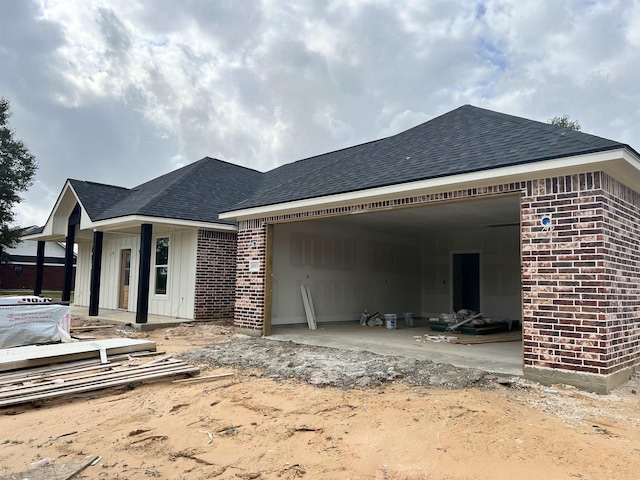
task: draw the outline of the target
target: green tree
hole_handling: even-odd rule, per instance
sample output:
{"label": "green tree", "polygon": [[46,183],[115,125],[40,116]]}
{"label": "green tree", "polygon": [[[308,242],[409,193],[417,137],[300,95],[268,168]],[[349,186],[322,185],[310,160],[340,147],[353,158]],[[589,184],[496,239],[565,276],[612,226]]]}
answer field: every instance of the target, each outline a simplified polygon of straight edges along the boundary
{"label": "green tree", "polygon": [[550,124],[567,128],[574,130],[579,131],[581,130],[581,126],[577,120],[571,120],[567,114],[560,116],[555,116],[547,122]]}
{"label": "green tree", "polygon": [[10,247],[19,242],[22,229],[11,226],[15,219],[14,206],[21,201],[19,194],[27,189],[32,185],[37,166],[35,158],[21,140],[14,138],[14,133],[8,125],[8,120],[11,115],[9,101],[0,97],[0,253],[6,247]]}

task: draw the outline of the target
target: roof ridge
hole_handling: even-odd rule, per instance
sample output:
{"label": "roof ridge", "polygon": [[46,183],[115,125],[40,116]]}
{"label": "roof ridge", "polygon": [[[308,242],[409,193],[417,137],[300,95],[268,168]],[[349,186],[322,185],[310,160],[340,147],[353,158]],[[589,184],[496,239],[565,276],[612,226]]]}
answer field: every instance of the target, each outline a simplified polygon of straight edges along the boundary
{"label": "roof ridge", "polygon": [[559,136],[563,136],[567,133],[577,141],[593,148],[595,141],[587,141],[587,139],[594,139],[605,140],[623,146],[620,142],[579,130],[575,130],[557,125],[527,118],[490,110],[484,108],[471,105],[466,105],[458,108],[469,107],[487,115],[503,119],[511,123],[517,124],[526,123],[531,127],[541,131],[547,131]]}
{"label": "roof ridge", "polygon": [[205,157],[195,162],[193,162],[185,166],[144,183],[132,189],[134,191],[143,186],[161,178],[166,177],[172,174],[175,174],[181,170],[184,170],[161,189],[152,195],[150,199],[146,202],[144,204],[140,210],[143,211],[147,210],[155,205],[177,184],[182,182],[185,178],[189,178],[193,172],[199,170],[210,157]]}
{"label": "roof ridge", "polygon": [[91,181],[87,180],[82,180],[69,178],[67,179],[71,182],[79,182],[88,184],[93,185],[98,185],[112,188],[116,188],[126,190],[131,190],[129,188],[117,185],[106,184],[104,183]]}

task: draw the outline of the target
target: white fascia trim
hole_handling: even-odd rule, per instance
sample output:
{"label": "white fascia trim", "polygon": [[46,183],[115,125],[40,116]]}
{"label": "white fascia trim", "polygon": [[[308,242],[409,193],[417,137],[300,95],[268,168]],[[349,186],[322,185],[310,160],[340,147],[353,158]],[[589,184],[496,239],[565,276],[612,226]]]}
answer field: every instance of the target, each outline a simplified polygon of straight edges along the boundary
{"label": "white fascia trim", "polygon": [[68,179],[66,180],[64,185],[43,227],[43,231],[37,234],[28,235],[21,238],[25,240],[39,241],[41,240],[48,241],[58,241],[56,240],[52,240],[51,237],[57,238],[65,235],[53,234],[53,219],[67,190],[70,190],[76,199],[82,210],[83,214],[81,217],[81,227],[85,223],[84,218],[88,219],[88,215],[77,194]]}
{"label": "white fascia trim", "polygon": [[233,225],[176,219],[136,215],[126,216],[92,222],[90,227],[99,230],[108,230],[118,228],[125,228],[145,223],[148,224],[185,227],[207,229],[211,230],[232,231],[237,231],[237,226]]}
{"label": "white fascia trim", "polygon": [[630,164],[640,171],[640,157],[636,156],[634,153],[629,151],[625,149],[625,150],[621,151],[623,152],[623,158]]}
{"label": "white fascia trim", "polygon": [[[221,213],[218,215],[222,219],[232,219],[236,220],[267,217],[294,211],[302,211],[314,208],[325,208],[339,204],[351,204],[359,202],[365,202],[382,197],[397,196],[418,191],[441,190],[465,184],[478,184],[491,179],[491,183],[500,183],[505,177],[511,177],[514,181],[537,178],[549,172],[579,167],[583,170],[587,170],[585,166],[604,163],[623,159],[634,165],[632,154],[625,149],[618,149],[604,152],[581,155],[499,168],[469,173],[373,188],[365,190],[312,198],[272,205],[263,206]],[[640,171],[640,163],[636,159],[635,165]]]}

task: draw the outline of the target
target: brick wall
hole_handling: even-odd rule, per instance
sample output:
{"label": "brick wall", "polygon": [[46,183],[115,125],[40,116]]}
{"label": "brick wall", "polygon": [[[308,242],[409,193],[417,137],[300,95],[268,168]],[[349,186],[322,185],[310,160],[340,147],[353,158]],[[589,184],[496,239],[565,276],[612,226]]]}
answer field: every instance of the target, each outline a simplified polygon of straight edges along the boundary
{"label": "brick wall", "polygon": [[605,271],[603,277],[605,285],[601,293],[607,296],[602,302],[608,327],[604,340],[608,352],[606,358],[609,362],[609,370],[614,371],[640,364],[640,193],[631,190],[608,176],[603,176],[602,180],[604,193],[602,200],[604,207],[604,233],[605,243],[603,249]]}
{"label": "brick wall", "polygon": [[[0,267],[1,274],[0,283],[0,289],[24,289],[33,290],[35,286],[36,269],[36,265],[22,265],[22,270],[20,275],[17,274],[15,268],[18,264],[2,264]],[[64,282],[64,266],[45,266],[43,268],[43,290],[62,291]],[[72,289],[74,288],[75,282],[75,273],[76,269],[74,265],[72,276]]]}
{"label": "brick wall", "polygon": [[[240,221],[238,236],[238,253],[236,271],[236,306],[234,322],[237,327],[257,331],[262,331],[264,324],[264,295],[266,255],[266,226],[262,220]],[[254,272],[250,271],[250,262],[257,262],[258,271]]]}
{"label": "brick wall", "polygon": [[[522,199],[522,226],[524,361],[525,367],[558,369],[578,373],[608,375],[640,361],[639,332],[639,242],[640,200],[638,195],[601,172],[532,181]],[[551,219],[551,228],[546,229],[539,223],[545,215]]]}
{"label": "brick wall", "polygon": [[199,320],[222,319],[230,319],[234,317],[234,304],[235,296],[237,235],[233,232],[222,232],[206,230],[199,230],[197,240],[197,253],[196,276],[194,310],[194,319]]}

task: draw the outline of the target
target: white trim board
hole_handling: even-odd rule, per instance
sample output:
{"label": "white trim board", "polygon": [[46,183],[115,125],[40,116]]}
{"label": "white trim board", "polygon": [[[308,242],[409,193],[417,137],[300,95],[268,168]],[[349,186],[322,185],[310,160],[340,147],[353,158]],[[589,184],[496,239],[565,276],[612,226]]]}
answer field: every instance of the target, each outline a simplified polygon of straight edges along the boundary
{"label": "white trim board", "polygon": [[544,178],[554,176],[582,173],[601,169],[634,189],[640,189],[640,160],[626,149],[617,149],[603,152],[567,157],[479,171],[385,186],[270,205],[260,206],[220,213],[219,218],[224,219],[242,220],[253,218],[261,218],[316,209],[331,208],[355,204],[429,193],[438,193],[448,191]]}
{"label": "white trim board", "polygon": [[107,355],[145,351],[156,351],[156,346],[155,342],[137,339],[116,338],[82,342],[51,344],[47,345],[32,345],[12,348],[0,349],[0,372],[24,368],[46,365],[53,363],[66,362],[91,358],[101,358],[101,350],[106,351]]}

